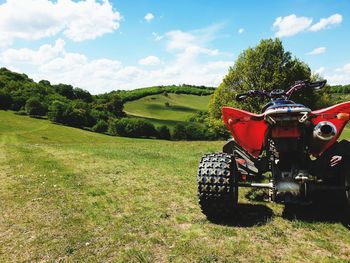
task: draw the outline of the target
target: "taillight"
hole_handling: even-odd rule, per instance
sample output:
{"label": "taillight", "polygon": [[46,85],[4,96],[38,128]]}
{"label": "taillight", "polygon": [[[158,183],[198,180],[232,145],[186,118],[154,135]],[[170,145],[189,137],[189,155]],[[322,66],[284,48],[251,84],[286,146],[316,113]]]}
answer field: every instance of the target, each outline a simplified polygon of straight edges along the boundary
{"label": "taillight", "polygon": [[295,126],[293,127],[276,127],[272,128],[272,138],[297,138],[301,136],[301,133],[299,128]]}

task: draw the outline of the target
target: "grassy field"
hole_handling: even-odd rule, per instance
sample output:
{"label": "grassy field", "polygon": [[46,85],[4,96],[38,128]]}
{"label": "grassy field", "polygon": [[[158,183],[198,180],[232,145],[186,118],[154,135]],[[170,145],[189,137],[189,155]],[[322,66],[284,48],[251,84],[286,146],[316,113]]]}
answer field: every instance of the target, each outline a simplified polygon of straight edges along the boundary
{"label": "grassy field", "polygon": [[1,262],[142,262],[350,262],[350,234],[348,226],[344,223],[335,205],[324,205],[302,208],[297,212],[284,209],[283,205],[255,201],[250,198],[251,194],[248,190],[240,192],[241,209],[236,219],[226,225],[214,224],[207,221],[198,208],[196,194],[196,172],[199,158],[206,152],[219,151],[224,142],[175,142],[112,137],[52,124],[45,120],[39,120],[15,115],[11,112],[0,111],[0,256]]}
{"label": "grassy field", "polygon": [[350,101],[350,94],[334,93],[331,95],[333,100],[339,103],[340,102]]}
{"label": "grassy field", "polygon": [[[181,94],[175,94],[169,93],[168,96],[161,94],[149,96],[144,97],[138,100],[127,102],[124,109],[127,114],[131,116],[141,117],[145,118],[149,120],[157,126],[162,125],[166,125],[173,127],[176,123],[181,122],[186,122],[188,118],[194,114],[198,111],[204,111],[208,109],[208,104],[211,96],[201,96]],[[166,106],[165,103],[169,103],[169,106]]]}

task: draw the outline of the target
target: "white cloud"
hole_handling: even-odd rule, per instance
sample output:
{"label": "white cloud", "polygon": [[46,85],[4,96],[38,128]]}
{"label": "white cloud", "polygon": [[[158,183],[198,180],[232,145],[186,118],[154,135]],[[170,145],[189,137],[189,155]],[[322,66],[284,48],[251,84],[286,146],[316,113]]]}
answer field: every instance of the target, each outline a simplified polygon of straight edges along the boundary
{"label": "white cloud", "polygon": [[309,28],[309,31],[313,31],[314,32],[319,31],[323,29],[327,29],[334,25],[340,24],[342,21],[342,15],[338,14],[333,14],[335,15],[332,15],[327,18],[323,18],[317,23],[313,25]]}
{"label": "white cloud", "polygon": [[191,46],[197,46],[196,41],[196,39],[194,35],[190,33],[184,32],[180,30],[175,30],[166,33],[166,37],[168,38],[167,49],[171,51],[172,50],[183,50]]}
{"label": "white cloud", "polygon": [[[46,79],[53,83],[65,83],[86,89],[95,94],[118,89],[131,89],[149,86],[187,83],[197,85],[217,86],[233,63],[232,56],[210,47],[212,41],[217,36],[215,26],[187,32],[179,30],[172,31],[164,34],[164,43],[167,53],[167,60],[161,61],[157,56],[149,56],[140,60],[138,65],[124,65],[121,61],[110,59],[90,59],[84,54],[69,52],[60,38],[53,44],[43,45],[36,50],[28,49],[10,49],[0,52],[0,64],[6,67],[15,68],[20,72],[24,72],[36,80]],[[175,41],[180,39],[185,40],[179,44]],[[146,67],[149,65],[155,65],[158,67]],[[207,57],[204,61],[203,57]]]}
{"label": "white cloud", "polygon": [[138,61],[139,65],[144,66],[153,66],[161,64],[161,60],[156,56],[148,56],[144,58],[143,58]]}
{"label": "white cloud", "polygon": [[342,15],[338,14],[331,15],[327,18],[321,18],[319,22],[315,24],[311,25],[313,20],[312,18],[302,17],[298,17],[294,14],[284,17],[277,17],[273,24],[273,29],[277,31],[275,34],[276,37],[286,37],[295,35],[299,33],[307,30],[313,32],[319,31],[325,29],[331,28],[333,26],[342,23]]}
{"label": "white cloud", "polygon": [[311,55],[318,55],[326,52],[326,47],[318,47],[320,48],[315,48],[315,49],[308,53],[306,54]]}
{"label": "white cloud", "polygon": [[325,71],[325,68],[323,67],[321,67],[317,69],[313,72],[316,74],[322,75]]}
{"label": "white cloud", "polygon": [[[196,78],[195,75],[200,73],[194,73],[197,67],[200,68],[204,68],[204,65],[199,65],[197,61],[202,55],[212,57],[218,56],[223,54],[217,49],[211,49],[206,46],[211,40],[215,38],[215,34],[219,27],[213,26],[195,31],[186,32],[179,30],[175,30],[165,33],[166,47],[167,51],[174,54],[176,59],[175,64],[175,68],[179,71],[178,75],[186,76],[186,79],[193,81]],[[209,75],[205,76],[205,75],[201,73],[201,77],[197,79],[197,83],[202,77],[202,81],[205,81],[205,79],[209,78]],[[184,79],[182,83],[186,83]],[[188,75],[189,72],[192,75]],[[218,84],[217,82],[214,83]]]}
{"label": "white cloud", "polygon": [[281,18],[283,17],[278,17],[273,24],[273,29],[278,31],[275,33],[276,37],[283,37],[292,36],[301,32],[305,30],[310,26],[312,22],[312,18],[302,17],[298,17],[294,14],[288,16]]}
{"label": "white cloud", "polygon": [[[143,67],[124,65],[119,60],[103,59],[90,59],[83,54],[68,52],[64,46],[64,41],[59,39],[54,45],[47,44],[40,47],[36,50],[26,49],[9,49],[0,53],[0,64],[11,69],[15,69],[19,72],[25,72],[36,80],[46,79],[53,83],[65,83],[86,89],[95,94],[118,89],[133,89],[147,86],[189,83],[187,84],[215,86],[219,84],[229,68],[233,63],[232,61],[220,60],[212,61],[203,63],[198,60],[199,55],[195,48],[189,48],[173,54],[175,58],[165,63],[160,63],[156,69],[148,69]],[[150,56],[139,61],[141,65],[158,63],[159,58]],[[203,46],[198,48],[205,49]]]}
{"label": "white cloud", "polygon": [[34,65],[40,65],[56,57],[60,54],[64,52],[65,41],[61,39],[58,39],[54,46],[47,44],[42,46],[36,51],[27,48],[15,49],[9,49],[5,51],[1,54],[1,60],[5,63],[26,63]]}
{"label": "white cloud", "polygon": [[157,41],[159,41],[163,39],[163,36],[162,36],[155,32],[152,32],[153,37],[154,35],[154,40]]}
{"label": "white cloud", "polygon": [[326,75],[325,78],[329,84],[334,85],[346,85],[350,83],[350,74],[334,74],[330,75]]}
{"label": "white cloud", "polygon": [[203,29],[186,32],[179,30],[168,31],[165,35],[167,41],[166,45],[167,51],[176,53],[179,61],[180,60],[184,61],[188,60],[192,60],[201,55],[216,56],[221,54],[218,49],[212,49],[205,46],[214,39],[216,31],[220,29],[220,26],[215,25]]}
{"label": "white cloud", "polygon": [[152,22],[150,21],[154,19],[154,15],[151,13],[147,13],[144,18],[147,22]]}
{"label": "white cloud", "polygon": [[350,63],[346,64],[342,67],[340,68],[338,68],[335,70],[338,72],[349,73],[350,75]]}
{"label": "white cloud", "polygon": [[106,0],[100,2],[96,0],[81,1],[65,0],[58,0],[54,2],[47,0],[28,0],[24,1],[8,0],[0,6],[0,44],[2,48],[9,45],[16,39],[34,40],[56,35],[61,32],[68,38],[74,41],[81,41],[95,38],[111,32],[119,28],[119,23],[121,19],[119,12],[113,10],[112,5]]}
{"label": "white cloud", "polygon": [[326,74],[325,79],[327,79],[329,84],[336,85],[345,85],[350,83],[350,63],[348,63],[339,68],[335,69],[335,72],[332,74]]}
{"label": "white cloud", "polygon": [[239,34],[241,34],[245,31],[244,28],[240,28],[238,31]]}
{"label": "white cloud", "polygon": [[204,49],[209,50],[208,48],[204,48],[206,45],[215,39],[218,31],[223,28],[224,24],[220,23],[208,27],[190,31],[175,30],[167,32],[165,36],[167,39],[167,51],[173,51],[177,52],[179,51],[183,51],[190,47],[201,47],[203,51]]}

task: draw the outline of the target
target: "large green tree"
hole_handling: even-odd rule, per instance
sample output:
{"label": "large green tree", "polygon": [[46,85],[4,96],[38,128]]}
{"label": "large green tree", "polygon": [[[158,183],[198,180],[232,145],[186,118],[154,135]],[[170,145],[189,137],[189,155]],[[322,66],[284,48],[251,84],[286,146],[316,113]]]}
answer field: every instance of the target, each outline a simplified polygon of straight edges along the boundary
{"label": "large green tree", "polygon": [[[286,89],[292,85],[295,81],[309,79],[311,78],[311,72],[309,67],[303,62],[296,58],[289,52],[285,51],[281,41],[278,38],[274,39],[268,39],[262,40],[256,47],[247,49],[241,53],[233,66],[229,70],[223,81],[216,90],[211,100],[209,107],[210,118],[221,118],[221,106],[233,106],[258,113],[266,102],[266,99],[256,97],[247,99],[243,102],[239,103],[235,101],[235,95],[253,89],[262,89],[269,91],[276,89]],[[314,106],[316,102],[314,92],[310,89],[298,93],[292,99],[300,103],[304,103],[310,107]]]}

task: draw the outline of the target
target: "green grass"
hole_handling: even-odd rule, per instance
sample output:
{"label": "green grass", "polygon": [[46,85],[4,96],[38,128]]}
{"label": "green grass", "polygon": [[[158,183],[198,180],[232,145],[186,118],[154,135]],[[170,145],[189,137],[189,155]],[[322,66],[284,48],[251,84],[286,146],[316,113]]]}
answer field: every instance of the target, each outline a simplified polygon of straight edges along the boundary
{"label": "green grass", "polygon": [[[149,119],[153,123],[157,126],[164,124],[173,127],[176,123],[181,122],[185,122],[193,115],[198,111],[204,111],[208,109],[208,104],[211,96],[201,96],[182,94],[177,94],[169,93],[168,96],[161,94],[149,96],[144,97],[140,99],[126,103],[124,109],[129,116],[133,116],[145,118]],[[169,103],[169,107],[165,106],[165,103]]]}
{"label": "green grass", "polygon": [[177,262],[347,262],[350,256],[350,232],[332,213],[326,214],[331,218],[288,217],[283,205],[253,201],[246,198],[247,190],[240,192],[240,202],[244,204],[238,221],[228,225],[213,224],[206,220],[198,208],[196,194],[196,174],[198,161],[203,153],[219,151],[224,142],[177,142],[113,137],[53,124],[46,121],[15,115],[11,112],[0,111],[0,257],[2,262]]}
{"label": "green grass", "polygon": [[342,139],[350,139],[350,127],[347,125],[343,131],[339,139],[341,140]]}

